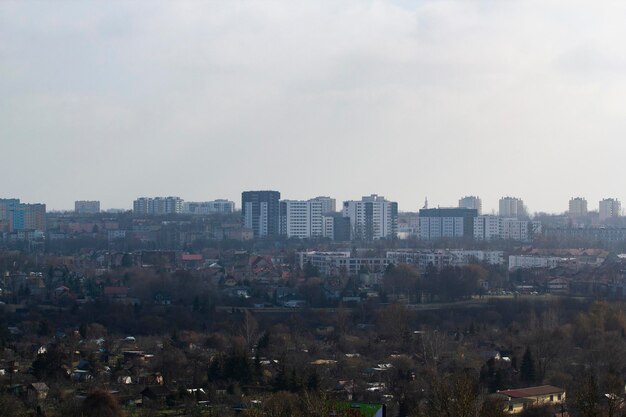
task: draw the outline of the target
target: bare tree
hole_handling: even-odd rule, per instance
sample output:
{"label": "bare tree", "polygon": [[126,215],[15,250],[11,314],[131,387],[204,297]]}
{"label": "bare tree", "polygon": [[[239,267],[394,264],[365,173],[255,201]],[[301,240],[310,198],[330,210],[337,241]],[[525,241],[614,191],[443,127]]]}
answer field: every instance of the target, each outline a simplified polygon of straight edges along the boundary
{"label": "bare tree", "polygon": [[251,349],[257,340],[258,334],[258,322],[248,310],[245,310],[240,330],[240,334],[245,340],[247,349]]}
{"label": "bare tree", "polygon": [[436,369],[444,351],[447,343],[446,336],[443,332],[433,331],[423,331],[418,334],[418,340],[417,355],[425,367],[429,368]]}

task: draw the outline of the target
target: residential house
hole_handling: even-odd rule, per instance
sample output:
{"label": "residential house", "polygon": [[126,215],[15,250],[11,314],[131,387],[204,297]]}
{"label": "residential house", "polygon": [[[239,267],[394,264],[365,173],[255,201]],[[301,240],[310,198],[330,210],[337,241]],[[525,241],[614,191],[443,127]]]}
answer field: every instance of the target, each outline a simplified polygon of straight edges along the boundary
{"label": "residential house", "polygon": [[525,408],[535,406],[561,404],[565,403],[566,397],[566,391],[562,388],[549,385],[530,387],[510,390],[498,391],[497,395],[505,400],[506,411],[510,414],[516,414],[522,412]]}

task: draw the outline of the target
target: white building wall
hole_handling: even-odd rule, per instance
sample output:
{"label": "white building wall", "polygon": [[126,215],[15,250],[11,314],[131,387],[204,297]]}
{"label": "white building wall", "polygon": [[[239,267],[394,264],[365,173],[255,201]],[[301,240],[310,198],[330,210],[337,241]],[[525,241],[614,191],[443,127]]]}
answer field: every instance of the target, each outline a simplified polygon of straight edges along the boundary
{"label": "white building wall", "polygon": [[334,239],[334,217],[330,216],[322,216],[322,229],[323,227],[322,236],[325,238]]}
{"label": "white building wall", "polygon": [[322,213],[323,209],[323,203],[315,200],[304,201],[288,200],[281,200],[281,224],[282,228],[281,233],[288,237],[307,238],[324,236],[324,226]]}
{"label": "white building wall", "polygon": [[514,255],[510,255],[509,258],[509,270],[521,269],[544,268],[553,268],[557,267],[559,263],[563,261],[563,258],[553,257],[532,256]]}
{"label": "white building wall", "polygon": [[259,202],[260,209],[259,222],[259,237],[263,237],[268,235],[268,225],[269,211],[267,202]]}
{"label": "white building wall", "polygon": [[503,230],[503,218],[496,216],[487,215],[476,217],[474,221],[474,236],[475,240],[488,241],[502,238]]}
{"label": "white building wall", "polygon": [[604,199],[599,202],[599,216],[600,222],[611,218],[617,217],[621,215],[621,203],[616,199],[610,198],[608,199]]}
{"label": "white building wall", "polygon": [[[364,196],[361,201],[348,201],[344,202],[343,213],[343,217],[349,217],[350,219],[353,238],[365,238],[371,231],[371,239],[377,239],[391,237],[395,237],[397,230],[397,212],[394,213],[394,207],[396,203],[385,200],[383,196],[372,195],[370,196]],[[371,223],[366,223],[368,222],[366,210],[371,203],[372,210]]]}

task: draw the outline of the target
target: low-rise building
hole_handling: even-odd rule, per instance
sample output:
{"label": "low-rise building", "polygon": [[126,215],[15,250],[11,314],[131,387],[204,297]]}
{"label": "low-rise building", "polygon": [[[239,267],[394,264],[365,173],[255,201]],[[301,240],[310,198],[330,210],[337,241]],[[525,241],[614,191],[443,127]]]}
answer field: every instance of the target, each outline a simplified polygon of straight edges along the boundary
{"label": "low-rise building", "polygon": [[562,388],[549,385],[530,387],[510,390],[498,391],[497,395],[505,400],[505,410],[510,414],[516,414],[522,412],[525,408],[536,406],[561,404],[565,403],[566,397],[566,391]]}
{"label": "low-rise building", "polygon": [[566,259],[560,257],[542,256],[514,255],[509,255],[509,270],[525,269],[544,268],[550,269],[555,268],[562,262]]}
{"label": "low-rise building", "polygon": [[373,257],[352,257],[350,252],[323,252],[311,251],[307,252],[297,252],[300,268],[303,269],[308,262],[319,271],[320,275],[325,276],[334,276],[344,274],[353,276],[358,274],[365,269],[371,273],[383,273],[388,265],[393,262],[390,259]]}
{"label": "low-rise building", "polygon": [[439,250],[404,250],[388,251],[385,256],[394,264],[404,263],[416,265],[419,269],[424,270],[429,267],[433,267],[440,269],[445,267],[464,266],[478,262],[483,262],[492,265],[504,265],[504,253],[500,251],[466,250],[458,249],[460,250],[441,249]]}

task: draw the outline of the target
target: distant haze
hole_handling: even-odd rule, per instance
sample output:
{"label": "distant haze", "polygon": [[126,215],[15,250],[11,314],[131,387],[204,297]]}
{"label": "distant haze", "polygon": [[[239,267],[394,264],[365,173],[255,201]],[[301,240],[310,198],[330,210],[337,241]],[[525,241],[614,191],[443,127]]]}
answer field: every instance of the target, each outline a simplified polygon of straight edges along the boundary
{"label": "distant haze", "polygon": [[291,200],[330,194],[339,202],[375,192],[398,202],[401,211],[417,211],[427,196],[431,206],[452,206],[464,195],[480,195],[484,212],[490,212],[504,194],[523,198],[530,211],[564,212],[570,196],[586,196],[591,210],[603,196],[626,200],[623,163],[626,149],[626,3],[559,1],[291,1],[43,2],[3,0],[0,6],[0,197],[18,197],[27,202],[45,202],[50,209],[69,209],[77,199],[99,199],[103,208],[130,207],[137,196],[177,195],[189,201],[229,198],[238,204],[242,190],[275,189]]}

